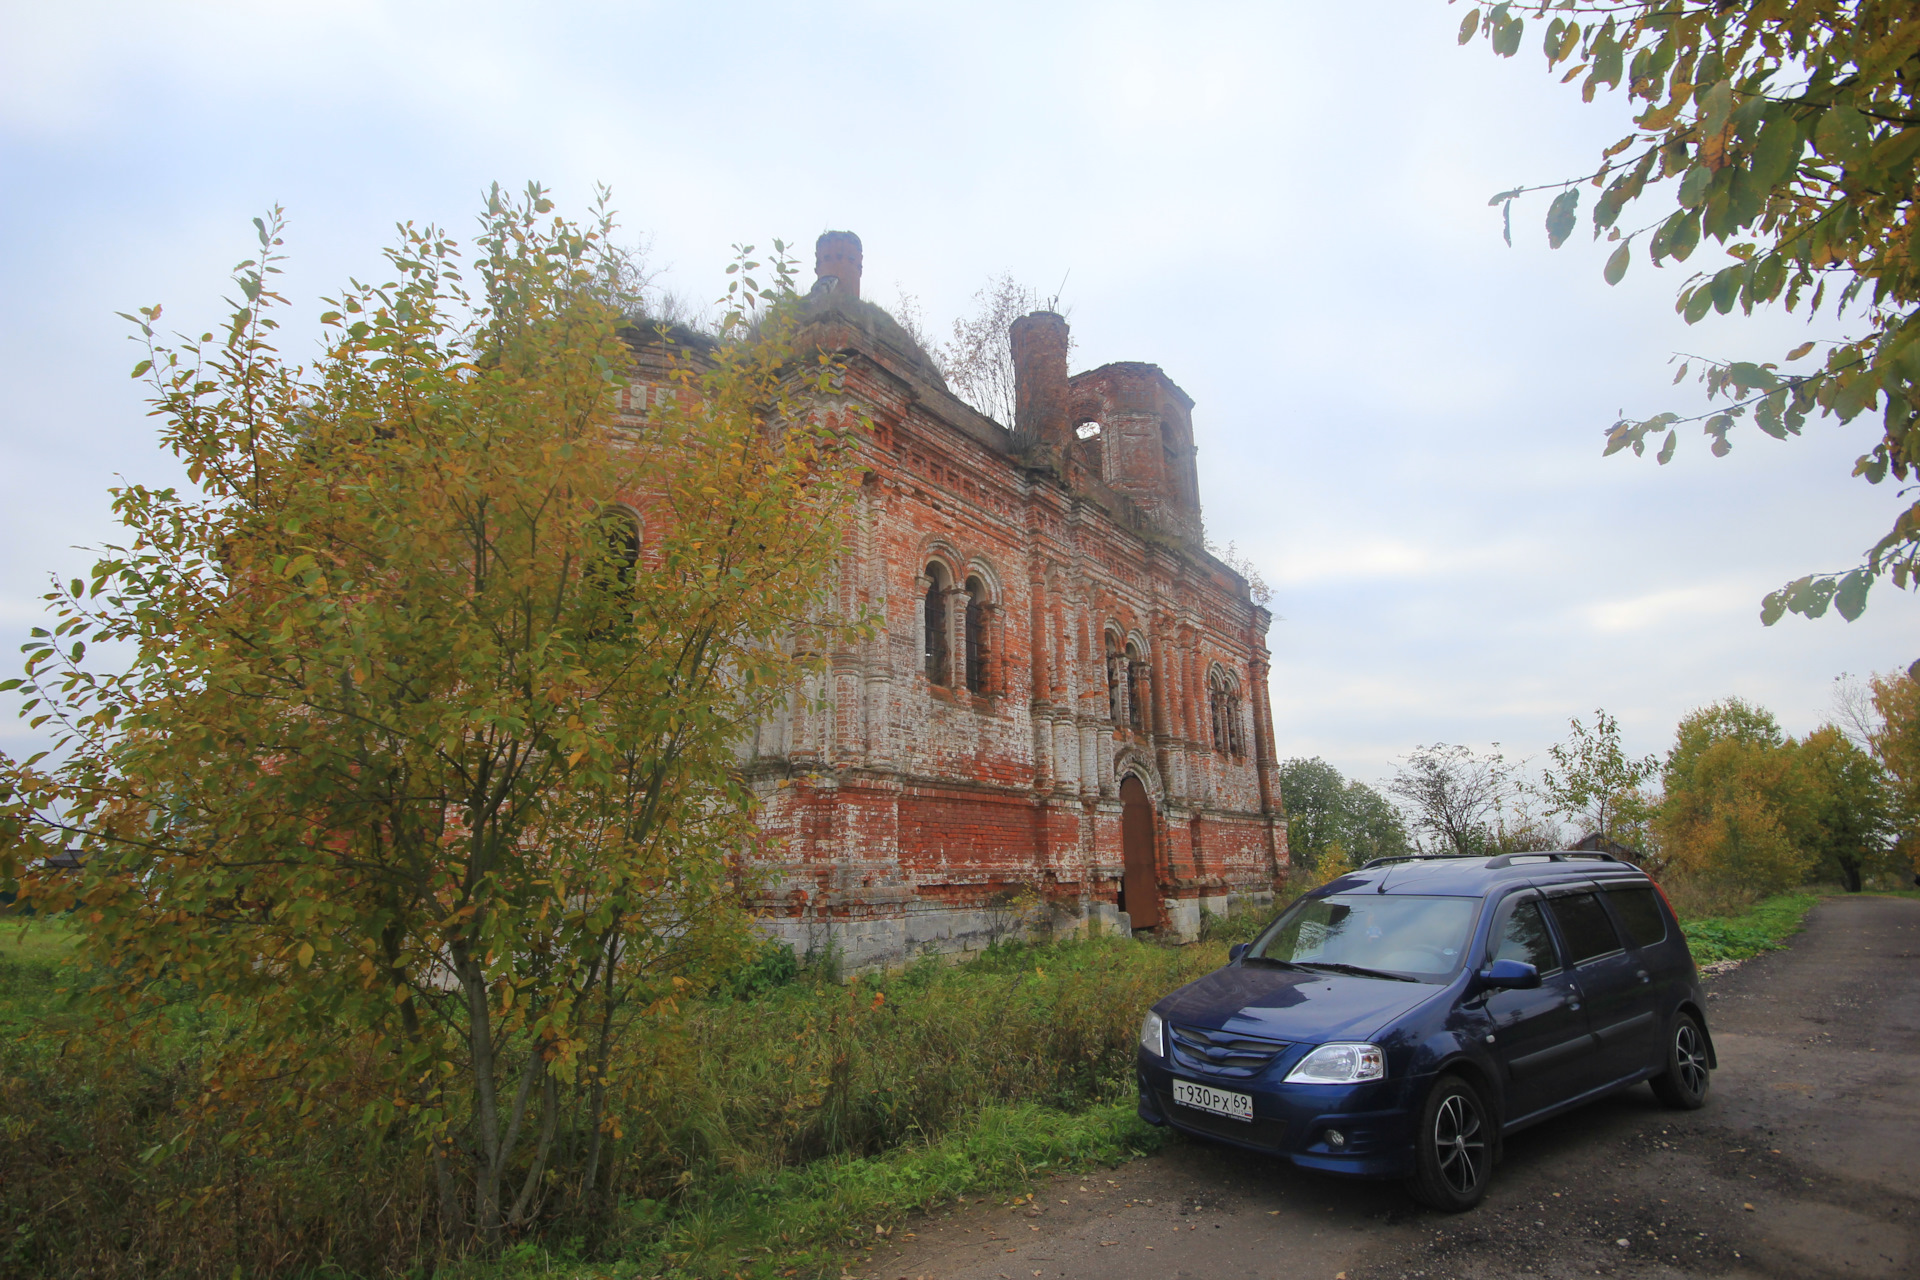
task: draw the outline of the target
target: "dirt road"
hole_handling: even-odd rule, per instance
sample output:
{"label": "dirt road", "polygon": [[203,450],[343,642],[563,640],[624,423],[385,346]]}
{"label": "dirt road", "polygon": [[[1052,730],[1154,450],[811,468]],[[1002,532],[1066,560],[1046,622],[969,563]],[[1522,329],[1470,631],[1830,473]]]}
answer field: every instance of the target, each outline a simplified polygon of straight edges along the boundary
{"label": "dirt road", "polygon": [[1696,1113],[1665,1112],[1645,1086],[1513,1137],[1485,1204],[1465,1216],[1417,1209],[1396,1186],[1315,1178],[1272,1160],[1188,1142],[1096,1177],[1054,1180],[1018,1209],[982,1204],[906,1223],[863,1273],[875,1280],[1033,1280],[1036,1276],[1136,1280],[1262,1278],[1372,1280],[1406,1277],[1543,1277],[1816,1276],[1886,1278],[1920,1276],[1920,901],[1854,897],[1823,902],[1789,950],[1766,955],[1710,982],[1709,1018],[1721,1059],[1707,1107]]}

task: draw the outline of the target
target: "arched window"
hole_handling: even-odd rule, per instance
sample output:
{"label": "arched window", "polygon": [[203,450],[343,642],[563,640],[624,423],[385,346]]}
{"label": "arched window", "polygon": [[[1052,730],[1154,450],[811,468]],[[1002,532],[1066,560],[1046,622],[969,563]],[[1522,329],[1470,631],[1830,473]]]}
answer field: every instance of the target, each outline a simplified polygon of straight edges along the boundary
{"label": "arched window", "polygon": [[1115,725],[1128,723],[1126,704],[1127,681],[1126,676],[1126,659],[1116,632],[1108,631],[1105,635],[1105,645],[1104,658],[1109,698],[1110,719]]}
{"label": "arched window", "polygon": [[613,581],[622,587],[631,587],[634,581],[640,550],[640,530],[638,518],[628,509],[619,507],[611,510],[602,517],[606,552]]}
{"label": "arched window", "polygon": [[1148,691],[1147,664],[1137,644],[1129,642],[1125,652],[1128,695],[1128,722],[1134,731],[1144,733],[1148,731],[1147,707]]}
{"label": "arched window", "polygon": [[949,667],[948,622],[946,593],[951,580],[944,565],[934,562],[926,565],[925,576],[929,581],[923,607],[925,673],[931,684],[942,685],[949,683]]}
{"label": "arched window", "polygon": [[621,633],[631,621],[632,595],[640,549],[640,529],[637,516],[625,507],[611,507],[602,512],[588,534],[582,578],[584,603],[589,607],[589,619],[584,626],[587,635],[602,639]]}
{"label": "arched window", "polygon": [[965,665],[965,680],[967,689],[974,694],[986,693],[988,686],[988,673],[987,612],[989,605],[987,589],[979,576],[969,576],[965,583],[967,598],[964,621]]}
{"label": "arched window", "polygon": [[1208,685],[1214,749],[1235,756],[1244,755],[1238,687],[1232,676],[1223,668],[1216,665],[1209,671]]}

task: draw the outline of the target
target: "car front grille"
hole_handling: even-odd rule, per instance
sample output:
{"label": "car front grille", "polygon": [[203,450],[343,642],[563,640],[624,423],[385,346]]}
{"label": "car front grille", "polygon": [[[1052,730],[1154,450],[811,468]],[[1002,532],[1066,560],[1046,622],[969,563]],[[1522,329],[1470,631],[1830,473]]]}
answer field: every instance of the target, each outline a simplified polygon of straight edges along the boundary
{"label": "car front grille", "polygon": [[1172,1024],[1169,1028],[1173,1060],[1182,1067],[1211,1076],[1236,1079],[1249,1079],[1261,1073],[1279,1053],[1288,1047],[1288,1043],[1222,1031]]}

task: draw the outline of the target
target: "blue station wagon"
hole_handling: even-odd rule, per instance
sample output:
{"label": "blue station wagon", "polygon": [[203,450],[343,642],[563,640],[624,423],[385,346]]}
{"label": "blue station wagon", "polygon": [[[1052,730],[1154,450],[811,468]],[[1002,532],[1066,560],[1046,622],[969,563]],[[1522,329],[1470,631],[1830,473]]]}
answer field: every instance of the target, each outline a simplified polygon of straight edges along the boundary
{"label": "blue station wagon", "polygon": [[1139,1112],[1148,1122],[1286,1158],[1301,1168],[1369,1177],[1402,1178],[1419,1201],[1447,1212],[1469,1209],[1483,1198],[1503,1135],[1645,1080],[1670,1108],[1702,1106],[1715,1062],[1697,968],[1665,897],[1639,868],[1604,854],[1556,852],[1377,860],[1296,900],[1251,943],[1235,945],[1229,965],[1164,997],[1145,1016],[1138,1055]]}

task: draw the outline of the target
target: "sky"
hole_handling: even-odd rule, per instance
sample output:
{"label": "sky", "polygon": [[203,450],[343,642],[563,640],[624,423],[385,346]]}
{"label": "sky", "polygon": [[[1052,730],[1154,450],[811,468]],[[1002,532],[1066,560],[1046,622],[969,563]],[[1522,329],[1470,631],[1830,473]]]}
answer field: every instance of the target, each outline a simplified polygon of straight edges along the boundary
{"label": "sky", "polygon": [[[1545,245],[1543,198],[1516,207],[1510,249],[1490,194],[1583,173],[1625,129],[1626,106],[1558,85],[1530,36],[1512,61],[1454,44],[1462,10],[1434,0],[1371,3],[776,3],[227,3],[0,3],[0,386],[0,633],[25,640],[49,578],[81,574],[113,534],[109,487],[180,480],[128,371],[139,355],[117,313],[157,303],[183,331],[212,326],[233,264],[253,251],[252,219],[277,203],[289,216],[285,350],[313,350],[319,301],[351,277],[373,278],[401,220],[469,232],[488,185],[540,181],[581,215],[603,182],[666,285],[694,299],[718,296],[733,247],[851,228],[865,241],[864,294],[884,305],[909,295],[938,334],[1001,272],[1060,299],[1073,325],[1076,370],[1124,359],[1159,363],[1192,397],[1207,532],[1247,558],[1272,587],[1273,723],[1280,756],[1321,756],[1354,778],[1384,780],[1414,745],[1446,741],[1533,759],[1599,707],[1618,717],[1630,751],[1663,752],[1687,710],[1735,694],[1766,705],[1796,734],[1826,717],[1836,676],[1902,668],[1920,656],[1920,599],[1881,583],[1864,618],[1758,622],[1761,596],[1800,573],[1850,569],[1895,516],[1895,493],[1848,477],[1876,433],[1870,416],[1781,444],[1745,428],[1724,460],[1688,437],[1673,464],[1600,455],[1604,428],[1619,416],[1703,408],[1697,388],[1671,385],[1674,353],[1772,360],[1806,337],[1841,337],[1846,323],[1772,314],[1681,323],[1671,303],[1684,272],[1637,263],[1615,289],[1600,279],[1607,247],[1580,233],[1558,252]],[[0,718],[0,750],[26,750],[35,736]]]}

